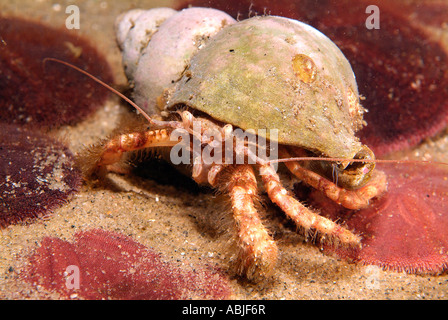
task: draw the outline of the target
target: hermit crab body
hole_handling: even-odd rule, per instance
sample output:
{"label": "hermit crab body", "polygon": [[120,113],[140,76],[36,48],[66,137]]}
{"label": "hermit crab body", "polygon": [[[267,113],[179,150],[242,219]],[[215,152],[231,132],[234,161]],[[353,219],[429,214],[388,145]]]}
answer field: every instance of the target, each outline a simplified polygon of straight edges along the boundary
{"label": "hermit crab body", "polygon": [[[385,191],[386,182],[383,174],[375,170],[372,162],[354,162],[349,159],[374,159],[373,153],[356,138],[355,133],[363,124],[362,114],[364,110],[359,103],[356,81],[349,63],[340,51],[328,38],[312,27],[291,19],[270,16],[256,17],[237,22],[226,14],[215,9],[191,8],[178,12],[165,8],[146,11],[134,10],[120,16],[116,25],[118,43],[123,52],[123,60],[127,76],[134,87],[134,99],[149,114],[150,130],[140,130],[115,136],[89,149],[85,154],[86,172],[91,173],[121,159],[123,153],[144,148],[165,147],[174,150],[178,145],[180,135],[174,133],[183,130],[182,140],[191,159],[192,175],[196,182],[210,185],[229,195],[238,236],[238,273],[252,280],[259,280],[272,272],[277,257],[277,246],[261,222],[256,209],[257,195],[257,179],[253,169],[258,170],[265,190],[270,198],[307,235],[313,231],[321,240],[347,246],[359,246],[360,237],[304,206],[283,187],[274,168],[250,148],[275,150],[281,157],[300,156],[313,156],[348,159],[340,162],[318,161],[288,162],[287,168],[302,181],[324,192],[328,197],[346,207],[359,208],[367,206],[370,199]],[[254,132],[258,139],[253,142],[233,134],[235,129]],[[199,156],[207,150],[212,162]],[[227,161],[229,149],[233,160],[243,160],[239,162]],[[330,180],[337,175],[337,183]]]}
{"label": "hermit crab body", "polygon": [[174,88],[166,104],[167,108],[179,104],[185,104],[202,111],[221,121],[232,124],[244,129],[279,129],[278,143],[299,146],[333,157],[352,158],[360,150],[361,144],[354,135],[354,130],[362,125],[362,109],[358,102],[356,82],[350,66],[340,51],[328,38],[308,25],[286,18],[266,16],[252,18],[227,27],[211,39],[206,46],[193,56],[188,67]]}

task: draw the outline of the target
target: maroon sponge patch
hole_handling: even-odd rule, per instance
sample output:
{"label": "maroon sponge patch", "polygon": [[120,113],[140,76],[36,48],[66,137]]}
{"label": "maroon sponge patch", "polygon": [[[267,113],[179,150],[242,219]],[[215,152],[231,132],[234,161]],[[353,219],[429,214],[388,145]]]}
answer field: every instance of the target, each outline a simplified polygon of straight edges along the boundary
{"label": "maroon sponge patch", "polygon": [[227,279],[218,273],[203,266],[181,268],[164,261],[160,254],[124,235],[99,229],[75,233],[74,242],[69,242],[56,238],[47,237],[43,239],[40,246],[30,257],[29,264],[21,273],[22,278],[35,285],[39,285],[50,291],[58,293],[63,297],[67,299],[76,297],[86,299],[149,299],[153,300],[180,299],[224,299],[229,297],[230,291]]}
{"label": "maroon sponge patch", "polygon": [[45,126],[51,127],[76,122],[90,114],[105,101],[108,94],[107,90],[89,80],[83,75],[63,65],[52,62],[43,63],[45,58],[56,58],[73,64],[100,78],[107,83],[112,83],[113,79],[110,69],[106,61],[88,41],[77,34],[64,28],[56,29],[39,23],[16,18],[10,18],[0,17],[0,122]]}
{"label": "maroon sponge patch", "polygon": [[0,132],[0,228],[13,224],[29,222],[40,216],[48,215],[53,209],[65,202],[70,195],[79,189],[81,182],[81,173],[73,167],[74,163],[73,155],[63,144],[35,130],[28,129],[10,124],[2,124]]}
{"label": "maroon sponge patch", "polygon": [[425,164],[397,164],[393,165],[378,165],[379,169],[384,171],[388,178],[388,191],[381,198],[374,201],[368,208],[357,211],[345,209],[326,198],[319,192],[313,191],[310,198],[313,205],[321,209],[322,214],[333,220],[338,220],[363,238],[361,250],[348,250],[341,248],[326,247],[326,251],[331,251],[342,257],[364,264],[371,264],[380,266],[386,269],[411,273],[422,273],[439,274],[447,271],[448,265],[448,172],[446,168]]}

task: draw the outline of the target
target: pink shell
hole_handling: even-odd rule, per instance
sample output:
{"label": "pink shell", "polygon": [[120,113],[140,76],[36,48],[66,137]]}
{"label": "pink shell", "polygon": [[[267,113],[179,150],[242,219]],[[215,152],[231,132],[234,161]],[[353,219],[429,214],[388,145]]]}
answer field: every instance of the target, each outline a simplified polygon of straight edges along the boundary
{"label": "pink shell", "polygon": [[[127,14],[130,16],[139,15],[135,22],[135,26],[124,38],[123,33],[130,21],[121,15],[117,23],[117,37],[119,44],[122,42],[123,60],[128,78],[135,83],[134,94],[134,101],[145,110],[151,114],[160,112],[157,106],[157,98],[163,94],[163,90],[179,79],[189,63],[191,56],[206,44],[207,40],[215,34],[225,26],[236,22],[233,18],[221,11],[209,8],[191,8],[183,10],[166,19],[166,11],[159,17],[159,10],[168,8],[159,8],[142,12],[134,11]],[[150,30],[150,36],[144,41],[140,38],[141,32],[133,30]],[[143,43],[148,43],[145,49],[134,45]],[[160,20],[167,19],[159,25]],[[153,27],[157,28],[155,32]]]}

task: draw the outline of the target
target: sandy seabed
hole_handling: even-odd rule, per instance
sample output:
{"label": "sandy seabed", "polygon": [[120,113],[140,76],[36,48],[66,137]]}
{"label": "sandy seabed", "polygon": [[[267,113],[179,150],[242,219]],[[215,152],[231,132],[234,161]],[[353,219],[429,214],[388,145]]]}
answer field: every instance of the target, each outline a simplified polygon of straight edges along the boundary
{"label": "sandy seabed", "polygon": [[[213,193],[191,191],[188,186],[178,185],[176,178],[172,183],[164,184],[137,176],[122,176],[110,173],[107,177],[108,182],[102,187],[92,188],[85,186],[64,205],[53,212],[51,216],[26,226],[19,225],[11,226],[0,231],[0,299],[38,298],[46,291],[42,288],[35,288],[19,280],[18,275],[25,253],[33,249],[42,238],[47,236],[58,237],[70,241],[77,231],[101,228],[131,236],[135,240],[161,253],[166,260],[182,265],[201,265],[205,263],[226,270],[229,263],[229,254],[225,249],[229,240],[218,227],[214,226],[213,220],[224,206],[216,203]],[[279,257],[275,273],[270,280],[257,285],[234,279],[230,280],[234,299],[446,299],[448,294],[448,276],[413,275],[383,270],[376,267],[351,264],[322,253],[318,246],[307,243],[286,224],[280,212],[272,205],[267,205],[267,212],[264,216],[267,227],[273,232],[279,247]],[[77,31],[92,39],[100,51],[105,54],[112,67],[117,84],[126,85],[126,80],[122,70],[120,54],[116,45],[113,30],[114,19],[120,13],[132,8],[147,8],[159,6],[170,6],[170,1],[111,1],[77,0],[76,4],[81,10],[81,28]],[[105,136],[114,129],[121,115],[129,109],[121,104],[116,97],[111,97],[108,102],[89,118],[73,127],[64,127],[55,133],[66,140],[73,152]],[[0,0],[0,12],[5,15],[13,15],[37,19],[54,26],[64,25],[67,17],[65,9],[73,1],[27,1]],[[430,155],[432,159],[443,161],[448,148],[448,137],[445,133],[406,153],[418,157]],[[49,297],[57,299],[57,294],[48,293]],[[288,180],[285,185],[291,186],[294,181]]]}

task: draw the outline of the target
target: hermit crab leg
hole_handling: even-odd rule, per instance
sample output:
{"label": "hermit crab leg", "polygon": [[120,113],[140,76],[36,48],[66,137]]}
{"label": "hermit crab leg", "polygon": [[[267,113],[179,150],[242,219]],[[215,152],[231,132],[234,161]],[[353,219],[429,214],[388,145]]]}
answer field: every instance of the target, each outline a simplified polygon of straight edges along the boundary
{"label": "hermit crab leg", "polygon": [[171,147],[179,142],[170,140],[169,130],[165,129],[160,130],[152,130],[140,131],[116,135],[110,139],[103,141],[96,145],[88,147],[85,151],[79,155],[78,160],[80,166],[84,174],[88,176],[102,168],[120,161],[125,152],[139,150],[147,148],[164,147]]}
{"label": "hermit crab leg", "polygon": [[270,199],[282,209],[289,218],[293,220],[296,225],[303,230],[306,236],[312,230],[316,230],[322,241],[334,242],[343,246],[355,247],[360,245],[360,237],[332,221],[307,208],[291,195],[287,191],[281,184],[279,176],[270,165],[259,165],[262,181]]}
{"label": "hermit crab leg", "polygon": [[[371,199],[381,194],[385,191],[387,185],[386,180],[386,175],[381,171],[376,170],[368,184],[356,190],[349,190],[339,187],[339,186],[316,173],[310,170],[303,168],[299,163],[294,161],[295,162],[285,162],[285,164],[291,173],[295,175],[299,179],[314,188],[321,191],[330,199],[348,209],[359,209],[367,207]],[[290,157],[290,155],[287,151],[282,149],[280,152],[282,157]]]}
{"label": "hermit crab leg", "polygon": [[233,211],[234,218],[238,232],[239,244],[239,250],[238,257],[239,267],[238,274],[245,274],[249,280],[256,280],[260,277],[263,278],[269,275],[273,270],[276,262],[277,254],[277,246],[262,223],[254,204],[257,197],[257,183],[255,175],[250,165],[231,166],[223,176],[226,177],[219,184],[224,184],[230,197]]}

